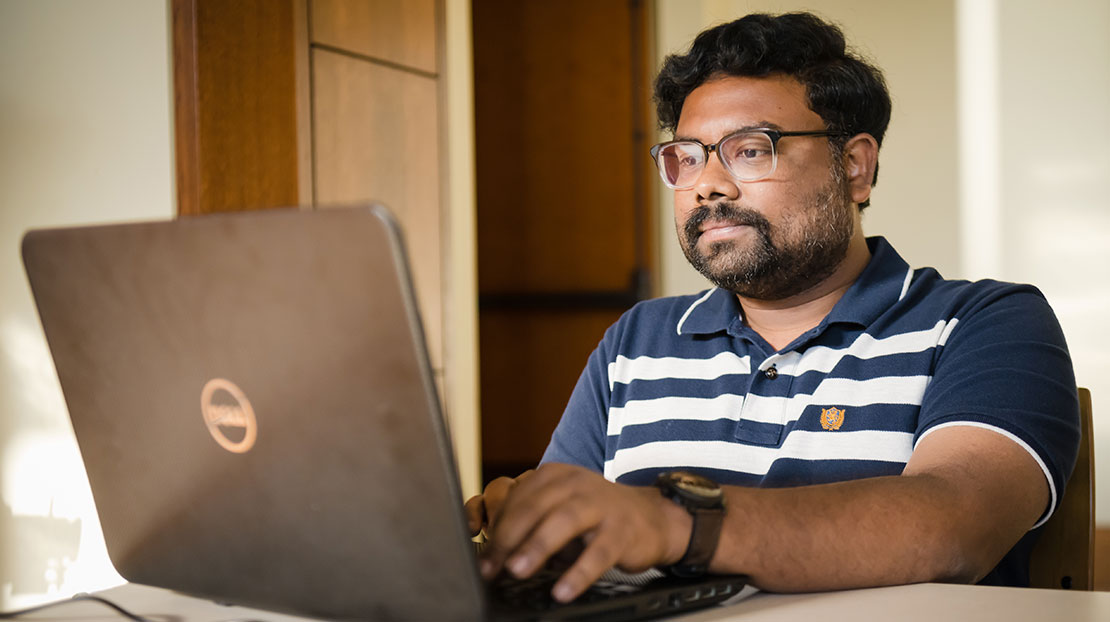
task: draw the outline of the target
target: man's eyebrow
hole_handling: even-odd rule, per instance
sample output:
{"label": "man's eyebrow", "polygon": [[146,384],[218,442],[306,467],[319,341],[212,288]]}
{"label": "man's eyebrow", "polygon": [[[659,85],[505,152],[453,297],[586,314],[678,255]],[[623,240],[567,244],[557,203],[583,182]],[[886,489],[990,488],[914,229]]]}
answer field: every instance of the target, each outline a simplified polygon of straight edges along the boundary
{"label": "man's eyebrow", "polygon": [[[762,120],[753,124],[731,128],[720,136],[722,137],[739,132],[766,129],[783,131],[781,126],[776,123]],[[672,140],[679,141],[686,141],[701,142],[696,137],[675,134]]]}

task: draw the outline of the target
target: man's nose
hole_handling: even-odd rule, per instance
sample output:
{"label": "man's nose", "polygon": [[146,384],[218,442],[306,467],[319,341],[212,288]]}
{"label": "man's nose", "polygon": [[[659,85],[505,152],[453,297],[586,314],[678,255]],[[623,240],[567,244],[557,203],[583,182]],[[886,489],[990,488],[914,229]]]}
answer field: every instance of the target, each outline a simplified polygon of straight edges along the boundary
{"label": "man's nose", "polygon": [[702,204],[723,199],[732,200],[738,199],[741,193],[740,183],[724,166],[717,153],[713,152],[709,156],[705,165],[694,186],[698,202]]}

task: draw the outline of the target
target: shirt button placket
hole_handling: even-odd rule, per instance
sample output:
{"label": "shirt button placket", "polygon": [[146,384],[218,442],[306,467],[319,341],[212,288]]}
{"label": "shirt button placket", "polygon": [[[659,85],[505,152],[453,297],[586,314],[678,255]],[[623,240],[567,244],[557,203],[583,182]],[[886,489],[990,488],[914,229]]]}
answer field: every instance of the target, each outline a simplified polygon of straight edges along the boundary
{"label": "shirt button placket", "polygon": [[[767,380],[788,383],[785,395],[789,398],[791,385],[793,384],[793,374],[797,364],[797,356],[789,354],[783,357],[782,353],[778,353],[768,358],[763,364],[763,375]],[[781,408],[779,413],[779,421],[783,428],[784,434],[787,421],[790,399],[783,399],[781,403]],[[780,373],[789,375],[785,378],[778,381]],[[782,387],[778,387],[774,394],[782,394]]]}
{"label": "shirt button placket", "polygon": [[[737,423],[737,430],[739,435],[739,428],[742,426],[745,419],[753,419],[752,407],[754,409],[753,400],[749,399],[753,393],[761,395],[767,393],[764,391],[759,391],[757,388],[761,383],[771,381],[778,377],[778,371],[776,361],[778,355],[772,355],[757,365],[751,374],[747,393],[744,397],[742,403],[740,417]],[[759,417],[759,420],[765,420],[765,417]]]}

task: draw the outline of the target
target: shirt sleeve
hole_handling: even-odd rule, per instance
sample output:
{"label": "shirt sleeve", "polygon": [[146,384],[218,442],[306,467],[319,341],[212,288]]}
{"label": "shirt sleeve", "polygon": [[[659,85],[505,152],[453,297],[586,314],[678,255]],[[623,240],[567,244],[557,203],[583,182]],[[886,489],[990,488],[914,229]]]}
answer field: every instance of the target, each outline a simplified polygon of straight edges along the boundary
{"label": "shirt sleeve", "polygon": [[1048,519],[1058,502],[1075,463],[1080,439],[1078,404],[1074,374],[1063,333],[1053,312],[1039,291],[1029,286],[1000,286],[961,311],[937,357],[934,373],[922,402],[915,444],[930,431],[953,425],[970,425],[997,431],[1023,447],[1040,465],[1050,488],[1050,502],[1036,526]]}

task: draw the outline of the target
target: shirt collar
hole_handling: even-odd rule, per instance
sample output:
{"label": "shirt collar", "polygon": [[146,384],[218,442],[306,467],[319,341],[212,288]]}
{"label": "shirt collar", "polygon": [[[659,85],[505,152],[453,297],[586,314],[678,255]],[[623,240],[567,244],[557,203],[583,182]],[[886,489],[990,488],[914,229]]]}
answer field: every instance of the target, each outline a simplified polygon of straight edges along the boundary
{"label": "shirt collar", "polygon": [[[912,272],[909,266],[882,236],[866,238],[872,257],[863,271],[821,323],[822,328],[832,323],[845,322],[867,326],[905,294]],[[732,292],[719,288],[714,288],[702,294],[688,307],[676,326],[678,335],[703,335],[726,331],[737,322],[742,321],[742,309],[738,299]]]}
{"label": "shirt collar", "polygon": [[676,330],[679,335],[702,335],[715,333],[727,330],[732,323],[740,319],[742,311],[738,298],[730,291],[719,288],[714,288],[702,294],[688,307],[676,326]]}
{"label": "shirt collar", "polygon": [[867,243],[872,256],[868,264],[821,324],[823,326],[839,322],[855,323],[866,327],[904,296],[912,275],[912,268],[882,236],[867,237]]}

